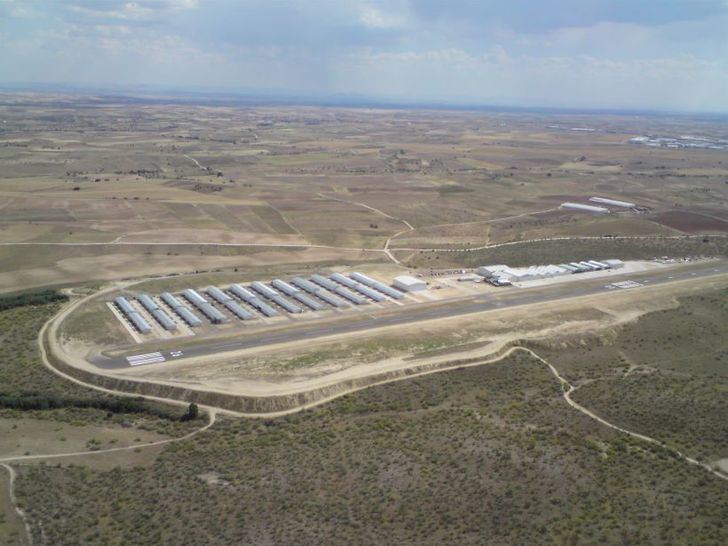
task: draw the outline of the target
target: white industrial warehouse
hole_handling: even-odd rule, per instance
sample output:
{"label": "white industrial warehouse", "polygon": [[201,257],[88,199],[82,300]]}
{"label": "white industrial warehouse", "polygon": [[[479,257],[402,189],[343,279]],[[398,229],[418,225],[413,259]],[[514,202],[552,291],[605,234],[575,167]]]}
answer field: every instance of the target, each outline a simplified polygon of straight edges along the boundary
{"label": "white industrial warehouse", "polygon": [[602,214],[609,214],[609,209],[602,207],[584,204],[571,202],[565,202],[560,205],[560,208],[565,209],[569,209]]}
{"label": "white industrial warehouse", "polygon": [[594,196],[589,198],[589,202],[596,203],[601,206],[572,202],[565,202],[561,203],[560,208],[603,214],[607,214],[611,212],[606,206],[621,208],[632,209],[639,208],[636,204],[631,202],[596,196]]}
{"label": "white industrial warehouse", "polygon": [[400,275],[402,276],[395,277],[393,281],[393,286],[396,288],[405,292],[414,292],[426,290],[427,286],[426,282],[420,279],[407,275]]}
{"label": "white industrial warehouse", "polygon": [[608,205],[625,208],[631,208],[636,207],[636,204],[634,203],[595,196],[590,198],[589,201],[597,203],[604,205]]}
{"label": "white industrial warehouse", "polygon": [[500,286],[520,282],[588,272],[620,268],[624,265],[622,261],[617,259],[609,259],[601,261],[592,260],[577,262],[531,266],[527,267],[511,267],[502,264],[482,266],[476,269],[476,273],[488,280],[492,284]]}

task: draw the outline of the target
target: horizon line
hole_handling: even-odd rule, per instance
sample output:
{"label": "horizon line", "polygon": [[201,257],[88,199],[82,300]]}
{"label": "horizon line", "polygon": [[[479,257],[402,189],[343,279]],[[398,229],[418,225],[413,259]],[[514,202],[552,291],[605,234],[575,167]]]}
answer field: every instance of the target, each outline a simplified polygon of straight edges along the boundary
{"label": "horizon line", "polygon": [[412,110],[498,111],[503,112],[564,113],[590,115],[606,114],[621,115],[670,116],[728,116],[728,111],[704,110],[690,110],[621,106],[574,106],[529,104],[523,105],[495,102],[482,102],[467,99],[459,100],[435,98],[429,99],[406,99],[394,97],[382,97],[346,92],[331,93],[274,89],[264,89],[217,87],[194,85],[128,84],[101,84],[54,82],[0,82],[0,93],[19,92],[43,93],[55,92],[70,96],[94,96],[107,99],[132,99],[138,102],[157,103],[200,104],[226,106],[258,105],[263,106],[296,106],[374,108]]}

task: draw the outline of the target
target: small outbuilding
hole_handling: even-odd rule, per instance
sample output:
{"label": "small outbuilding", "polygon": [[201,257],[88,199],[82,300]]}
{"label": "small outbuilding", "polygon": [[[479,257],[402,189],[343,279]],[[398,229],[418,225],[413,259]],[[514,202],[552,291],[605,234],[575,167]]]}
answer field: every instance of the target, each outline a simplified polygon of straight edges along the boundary
{"label": "small outbuilding", "polygon": [[607,259],[609,260],[604,260],[604,263],[613,269],[618,269],[624,267],[624,263],[622,260],[616,259]]}
{"label": "small outbuilding", "polygon": [[398,289],[405,292],[413,292],[426,290],[427,286],[426,282],[420,279],[407,275],[403,275],[394,278],[393,282],[393,286]]}

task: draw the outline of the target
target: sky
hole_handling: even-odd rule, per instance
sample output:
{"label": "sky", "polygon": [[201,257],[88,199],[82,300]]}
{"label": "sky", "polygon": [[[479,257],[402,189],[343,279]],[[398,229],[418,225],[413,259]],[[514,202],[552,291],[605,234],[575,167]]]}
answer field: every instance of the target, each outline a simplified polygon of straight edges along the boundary
{"label": "sky", "polygon": [[728,112],[728,0],[135,0],[0,0],[0,83],[59,83],[83,86],[125,87],[212,88],[241,92],[302,94],[315,96],[352,95],[385,100],[455,104]]}

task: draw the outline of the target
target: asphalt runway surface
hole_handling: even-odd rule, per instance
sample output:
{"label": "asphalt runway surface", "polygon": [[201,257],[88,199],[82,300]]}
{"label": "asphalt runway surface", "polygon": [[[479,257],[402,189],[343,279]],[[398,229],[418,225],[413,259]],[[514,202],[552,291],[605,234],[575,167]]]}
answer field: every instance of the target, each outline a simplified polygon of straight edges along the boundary
{"label": "asphalt runway surface", "polygon": [[[350,316],[337,323],[330,322],[289,326],[283,329],[245,334],[237,338],[213,339],[177,349],[162,350],[166,361],[227,352],[267,345],[320,338],[327,336],[356,332],[377,328],[408,324],[524,305],[555,302],[559,300],[606,293],[612,291],[640,290],[640,287],[628,288],[606,287],[621,281],[634,281],[645,286],[650,286],[691,279],[698,280],[705,277],[728,273],[728,261],[716,260],[677,267],[668,267],[646,272],[634,273],[574,281],[529,288],[504,288],[502,293],[476,295],[469,297],[430,303],[413,304],[398,310],[374,311],[370,313]],[[126,358],[122,356],[114,358],[98,357],[90,361],[100,369],[118,369],[131,367]],[[155,350],[153,343],[147,343],[141,351],[148,352]]]}

